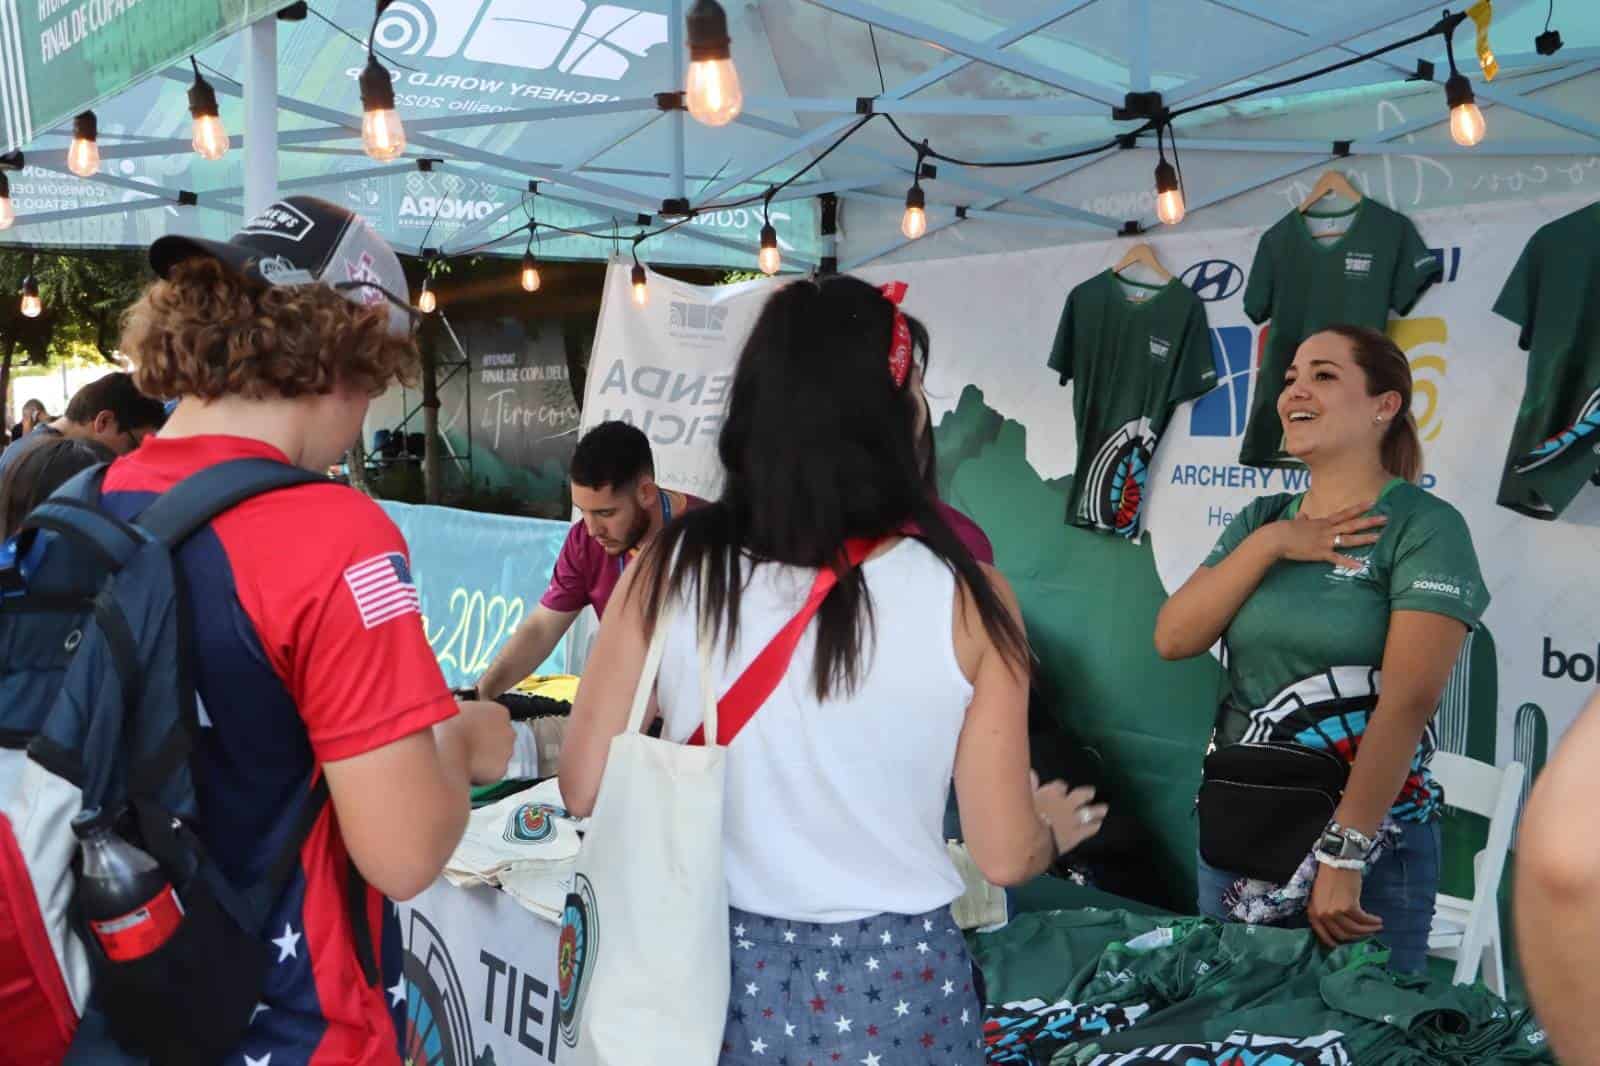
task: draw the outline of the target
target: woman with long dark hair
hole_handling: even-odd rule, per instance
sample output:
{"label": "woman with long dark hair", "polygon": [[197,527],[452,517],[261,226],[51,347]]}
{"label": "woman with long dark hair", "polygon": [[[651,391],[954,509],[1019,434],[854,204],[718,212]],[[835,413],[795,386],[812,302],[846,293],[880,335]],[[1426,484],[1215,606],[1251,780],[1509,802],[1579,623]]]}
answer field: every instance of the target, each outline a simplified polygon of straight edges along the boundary
{"label": "woman with long dark hair", "polygon": [[1411,408],[1413,378],[1405,355],[1383,332],[1338,325],[1313,335],[1300,346],[1277,401],[1287,452],[1305,463],[1311,476],[1307,492],[1258,497],[1233,520],[1202,567],[1162,607],[1154,637],[1158,652],[1169,660],[1201,654],[1222,639],[1230,689],[1218,716],[1214,751],[1207,757],[1200,801],[1199,909],[1210,916],[1311,927],[1329,947],[1374,935],[1391,950],[1390,967],[1411,972],[1423,968],[1439,874],[1440,789],[1427,768],[1435,746],[1431,721],[1464,640],[1489,601],[1467,527],[1455,508],[1419,487],[1423,454]]}
{"label": "woman with long dark hair", "polygon": [[[981,1008],[966,950],[947,907],[963,890],[942,838],[942,818],[953,773],[968,850],[983,873],[998,885],[1025,882],[1096,830],[1105,811],[1057,781],[1036,791],[1030,781],[1026,707],[1031,658],[1014,595],[999,573],[975,561],[926,488],[919,429],[926,401],[911,381],[910,325],[881,291],[851,277],[792,282],[769,298],[740,357],[718,448],[727,475],[721,500],[675,520],[624,577],[591,655],[561,759],[562,796],[577,814],[592,811],[611,740],[623,729],[658,610],[671,598],[685,605],[669,626],[657,689],[664,738],[684,741],[700,722],[697,622],[702,616],[714,645],[712,671],[719,696],[799,610],[821,567],[843,571],[797,647],[784,680],[728,747],[724,847],[733,926],[733,987],[722,1064],[777,1061],[766,1054],[890,1065],[980,1061]],[[847,541],[874,545],[860,566],[842,566]]]}

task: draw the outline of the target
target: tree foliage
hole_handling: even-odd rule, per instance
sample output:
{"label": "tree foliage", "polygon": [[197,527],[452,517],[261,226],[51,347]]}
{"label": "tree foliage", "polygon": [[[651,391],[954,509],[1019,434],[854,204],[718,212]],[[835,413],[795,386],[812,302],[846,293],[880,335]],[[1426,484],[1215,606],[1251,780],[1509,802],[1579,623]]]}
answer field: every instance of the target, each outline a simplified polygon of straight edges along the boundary
{"label": "tree foliage", "polygon": [[[133,303],[152,276],[143,253],[130,251],[67,254],[8,249],[0,252],[0,346],[8,353],[20,349],[30,363],[45,364],[67,356],[96,354],[109,361],[116,350],[122,312]],[[38,284],[45,312],[35,319],[22,317],[17,296],[23,279],[31,273]]]}

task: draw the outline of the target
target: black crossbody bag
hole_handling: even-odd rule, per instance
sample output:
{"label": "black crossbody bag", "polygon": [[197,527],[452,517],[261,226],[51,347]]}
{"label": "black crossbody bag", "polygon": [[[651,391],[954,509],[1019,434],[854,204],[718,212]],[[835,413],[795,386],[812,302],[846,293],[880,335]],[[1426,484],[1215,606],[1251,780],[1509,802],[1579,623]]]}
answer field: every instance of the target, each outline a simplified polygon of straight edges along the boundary
{"label": "black crossbody bag", "polygon": [[1197,804],[1200,854],[1209,866],[1282,885],[1289,881],[1332,819],[1347,784],[1349,767],[1334,751],[1289,742],[1227,744],[1215,749],[1205,758]]}

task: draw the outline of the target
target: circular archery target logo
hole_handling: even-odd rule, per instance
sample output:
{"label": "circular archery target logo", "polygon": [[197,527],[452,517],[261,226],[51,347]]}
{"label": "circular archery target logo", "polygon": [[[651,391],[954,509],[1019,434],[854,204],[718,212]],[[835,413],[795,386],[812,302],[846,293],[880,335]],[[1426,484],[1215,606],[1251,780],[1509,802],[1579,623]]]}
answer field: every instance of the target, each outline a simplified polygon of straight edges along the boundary
{"label": "circular archery target logo", "polygon": [[1082,513],[1098,528],[1131,538],[1139,532],[1146,480],[1152,453],[1148,420],[1142,417],[1129,421],[1112,433],[1098,451],[1090,468],[1080,505]]}
{"label": "circular archery target logo", "polygon": [[577,1045],[578,1015],[587,987],[587,981],[598,946],[598,930],[597,910],[592,884],[582,873],[575,874],[573,891],[567,895],[558,945],[557,982],[562,1040],[570,1047]]}
{"label": "circular archery target logo", "polygon": [[375,43],[382,50],[396,54],[415,55],[423,52],[431,47],[438,32],[437,22],[431,5],[425,2],[417,3],[410,0],[398,0],[386,8],[376,27]]}
{"label": "circular archery target logo", "polygon": [[502,839],[512,843],[537,843],[548,839],[554,835],[556,828],[556,819],[567,815],[562,808],[540,803],[527,803],[517,807],[508,818]]}

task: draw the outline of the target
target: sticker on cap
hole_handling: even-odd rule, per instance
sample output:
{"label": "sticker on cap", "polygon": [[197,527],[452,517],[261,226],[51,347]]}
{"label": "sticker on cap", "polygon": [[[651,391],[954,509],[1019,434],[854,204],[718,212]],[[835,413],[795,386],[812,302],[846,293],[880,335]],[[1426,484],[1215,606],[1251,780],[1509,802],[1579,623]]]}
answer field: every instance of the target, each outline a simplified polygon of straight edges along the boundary
{"label": "sticker on cap", "polygon": [[256,270],[268,284],[280,286],[311,284],[316,280],[310,272],[297,266],[284,256],[279,255],[261,259],[256,264]]}
{"label": "sticker on cap", "polygon": [[293,205],[286,202],[278,202],[266,208],[247,223],[240,233],[272,237],[297,242],[301,241],[313,230],[315,223],[309,216]]}
{"label": "sticker on cap", "polygon": [[359,260],[353,261],[348,258],[344,259],[344,266],[348,281],[362,283],[365,287],[359,289],[357,299],[366,306],[384,302],[386,298],[380,290],[383,280],[376,269],[373,256],[368,252],[362,252]]}

